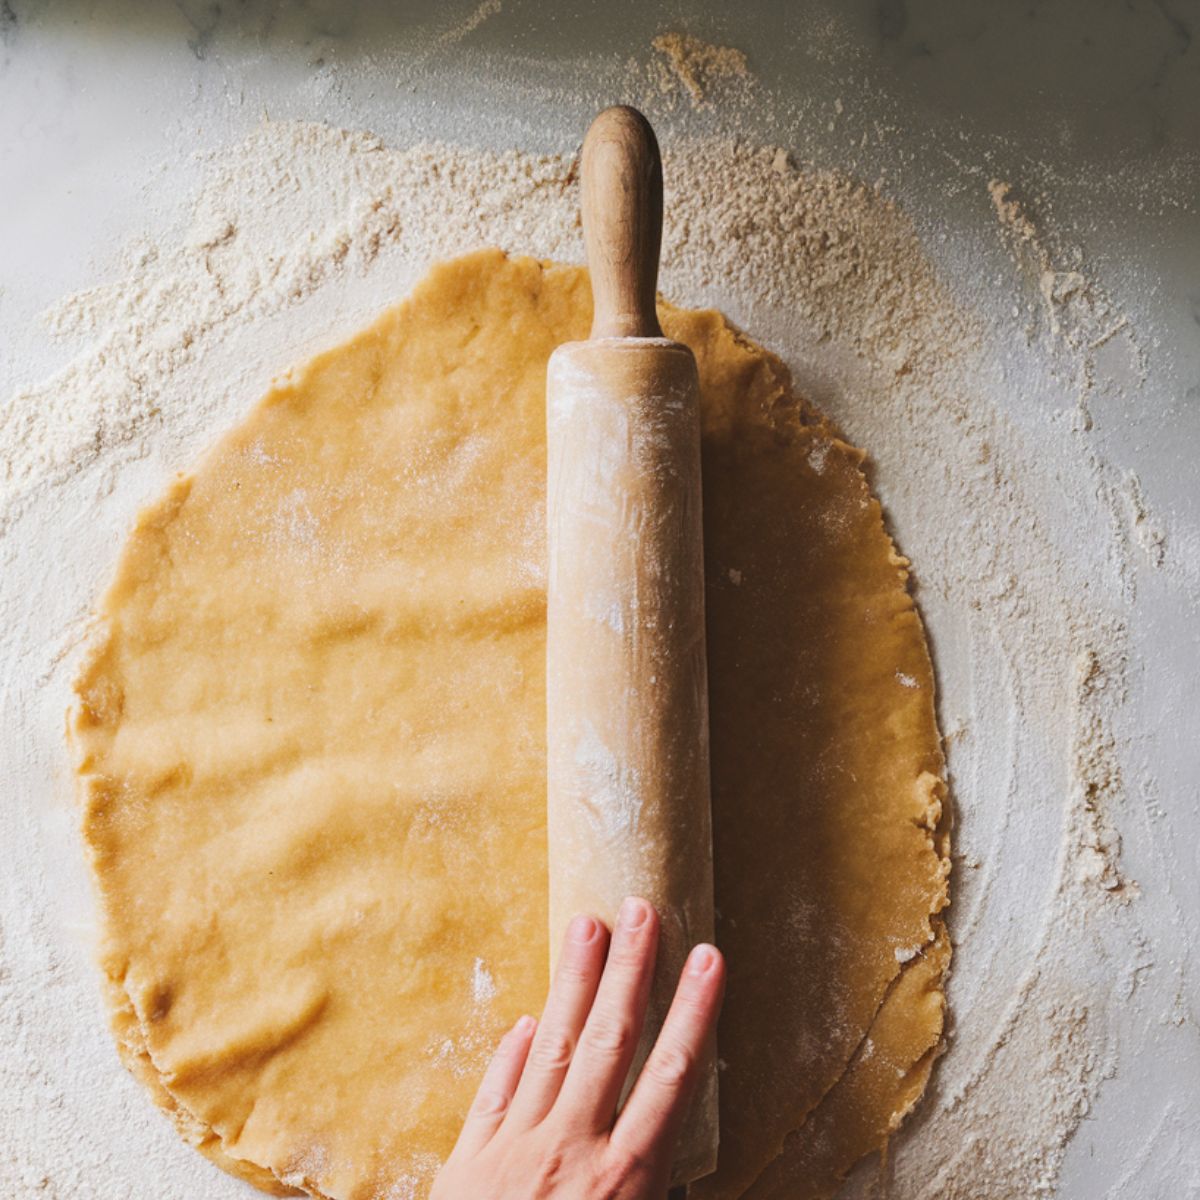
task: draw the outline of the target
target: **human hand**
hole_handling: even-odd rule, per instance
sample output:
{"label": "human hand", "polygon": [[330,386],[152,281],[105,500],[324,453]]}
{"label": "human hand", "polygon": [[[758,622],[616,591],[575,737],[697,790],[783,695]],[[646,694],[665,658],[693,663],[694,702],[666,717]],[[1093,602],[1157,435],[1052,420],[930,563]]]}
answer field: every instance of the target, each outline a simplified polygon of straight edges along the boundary
{"label": "human hand", "polygon": [[641,1033],[658,941],[659,921],[652,905],[632,897],[623,903],[611,938],[602,923],[582,914],[571,922],[540,1024],[526,1015],[504,1036],[484,1077],[456,1145],[434,1183],[430,1200],[659,1200],[666,1195],[675,1144],[693,1092],[705,1044],[716,1022],[725,982],[725,962],[716,947],[700,944],[689,955],[665,1023],[618,1118],[616,1109]]}

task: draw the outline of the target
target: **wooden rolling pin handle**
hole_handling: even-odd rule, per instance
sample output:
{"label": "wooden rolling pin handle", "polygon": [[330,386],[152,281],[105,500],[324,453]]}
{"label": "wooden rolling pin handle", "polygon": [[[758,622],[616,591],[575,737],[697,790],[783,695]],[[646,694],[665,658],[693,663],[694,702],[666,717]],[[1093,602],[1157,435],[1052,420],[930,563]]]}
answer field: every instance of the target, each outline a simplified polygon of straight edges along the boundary
{"label": "wooden rolling pin handle", "polygon": [[663,208],[661,161],[657,141],[649,123],[639,111],[627,106],[613,106],[599,113],[588,130],[582,149],[581,176],[583,229],[594,300],[594,318],[590,337],[662,337],[662,333],[655,310]]}

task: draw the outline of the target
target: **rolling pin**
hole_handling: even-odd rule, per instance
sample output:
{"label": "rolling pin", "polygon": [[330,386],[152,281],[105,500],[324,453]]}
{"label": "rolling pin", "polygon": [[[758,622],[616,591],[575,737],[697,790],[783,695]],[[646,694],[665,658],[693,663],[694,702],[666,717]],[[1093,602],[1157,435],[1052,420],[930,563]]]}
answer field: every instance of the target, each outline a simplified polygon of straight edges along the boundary
{"label": "rolling pin", "polygon": [[[699,390],[695,359],[687,347],[663,337],[655,308],[662,221],[662,173],[657,141],[645,117],[629,107],[613,107],[598,115],[585,138],[581,161],[582,219],[594,304],[590,340],[558,346],[549,360],[547,386],[548,480],[547,738],[550,944],[555,955],[571,916],[584,911],[612,924],[621,901],[632,894],[651,901],[661,916],[661,934],[647,1018],[629,1080],[635,1079],[663,1021],[688,951],[698,942],[713,940],[714,929],[700,458]],[[673,1188],[715,1170],[718,1137],[715,1047],[706,1060],[674,1161]]]}

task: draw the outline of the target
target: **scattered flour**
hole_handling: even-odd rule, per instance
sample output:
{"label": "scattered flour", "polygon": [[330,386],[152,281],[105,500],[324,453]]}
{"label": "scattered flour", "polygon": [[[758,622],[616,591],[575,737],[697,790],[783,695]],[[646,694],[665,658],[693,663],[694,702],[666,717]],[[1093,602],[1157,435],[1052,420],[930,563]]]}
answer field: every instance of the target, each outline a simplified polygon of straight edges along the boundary
{"label": "scattered flour", "polygon": [[688,34],[668,31],[655,37],[651,43],[656,56],[649,65],[652,79],[660,95],[674,99],[682,88],[694,110],[711,106],[710,94],[717,90],[723,90],[727,98],[732,85],[741,85],[742,95],[751,77],[745,53],[733,47],[713,45]]}
{"label": "scattered flour", "polygon": [[488,969],[483,958],[476,957],[473,965],[471,986],[473,1003],[478,1007],[486,1006],[494,999],[497,993],[497,987],[494,977]]}
{"label": "scattered flour", "polygon": [[452,46],[475,32],[484,23],[502,11],[502,0],[482,0],[467,18],[441,36],[436,44],[441,48]]}
{"label": "scattered flour", "polygon": [[479,1075],[491,1057],[502,1030],[498,1025],[491,1005],[498,992],[498,986],[483,957],[476,957],[473,962],[470,980],[465,982],[470,989],[472,1008],[470,1019],[465,1029],[459,1036],[441,1038],[426,1047],[426,1051],[438,1064],[457,1078]]}
{"label": "scattered flour", "polygon": [[[832,171],[800,169],[787,148],[718,140],[673,144],[666,158],[667,204],[662,289],[681,303],[717,303],[794,365],[798,384],[878,457],[871,468],[902,548],[914,559],[919,601],[933,636],[958,829],[952,932],[957,944],[949,1047],[912,1135],[899,1137],[889,1157],[890,1197],[1001,1200],[1051,1192],[1070,1136],[1090,1110],[1119,1050],[1113,1012],[1130,1003],[1156,964],[1138,914],[1138,885],[1122,870],[1120,826],[1128,819],[1126,702],[1132,547],[1160,558],[1165,535],[1146,511],[1135,479],[1115,473],[1090,446],[1086,402],[1099,355],[1113,338],[1136,348],[1132,330],[1076,262],[1060,260],[1011,184],[992,182],[991,196],[1016,264],[1034,271],[1042,318],[1024,351],[993,343],[988,328],[935,277],[909,221],[879,190]],[[248,139],[208,158],[186,237],[130,246],[123,275],[58,304],[47,321],[74,351],[56,377],[7,400],[0,412],[0,563],[33,588],[4,598],[4,697],[18,778],[56,812],[51,835],[24,810],[5,810],[0,836],[30,868],[11,874],[0,960],[0,1082],[28,1136],[0,1151],[5,1194],[139,1196],[126,1171],[137,1149],[170,1162],[174,1136],[131,1084],[116,1083],[95,1101],[129,1128],[129,1143],[85,1146],[73,1160],[47,1162],[38,1148],[74,1129],[75,1079],[120,1080],[87,967],[86,903],[70,901],[77,943],[63,948],[53,889],[77,851],[58,739],[75,649],[86,632],[88,605],[133,511],[264,390],[272,372],[353,328],[435,259],[485,244],[567,260],[581,260],[574,162],[563,156],[471,151],[448,145],[389,146],[372,135],[313,124],[266,123]],[[702,106],[711,88],[746,81],[744,56],[670,33],[655,41],[666,84]],[[1027,430],[1002,405],[1015,352],[1032,390],[1061,394],[1049,357],[1068,368],[1079,418]],[[475,1069],[487,1046],[431,1046],[452,1070]],[[224,1196],[229,1183],[197,1160],[192,1197]],[[313,533],[300,496],[279,536],[303,540]],[[487,1006],[496,984],[480,960],[469,981],[476,1004]],[[848,1195],[875,1194],[877,1166],[851,1177]],[[500,8],[493,0],[477,9],[471,29]],[[43,547],[52,538],[59,552],[48,575]]]}

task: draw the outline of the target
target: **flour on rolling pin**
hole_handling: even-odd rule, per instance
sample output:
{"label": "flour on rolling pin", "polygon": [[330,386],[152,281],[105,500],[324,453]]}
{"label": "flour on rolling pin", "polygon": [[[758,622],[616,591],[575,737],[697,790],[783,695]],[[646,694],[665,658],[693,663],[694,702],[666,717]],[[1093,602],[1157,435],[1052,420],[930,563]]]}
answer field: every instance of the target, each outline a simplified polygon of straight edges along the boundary
{"label": "flour on rolling pin", "polygon": [[[661,170],[652,133],[642,117],[628,109],[610,109],[599,117],[588,135],[583,158],[584,226],[597,311],[590,340],[559,347],[550,358],[547,392],[548,484],[547,736],[551,946],[555,952],[572,915],[587,911],[611,923],[624,896],[641,895],[657,907],[663,925],[647,1019],[631,1078],[654,1043],[689,949],[714,937],[700,466],[699,397],[695,360],[687,347],[662,337],[654,309],[661,214]],[[715,1169],[718,1136],[715,1055],[709,1054],[678,1149],[671,1183],[683,1184]]]}

